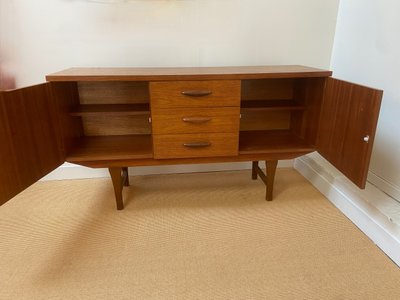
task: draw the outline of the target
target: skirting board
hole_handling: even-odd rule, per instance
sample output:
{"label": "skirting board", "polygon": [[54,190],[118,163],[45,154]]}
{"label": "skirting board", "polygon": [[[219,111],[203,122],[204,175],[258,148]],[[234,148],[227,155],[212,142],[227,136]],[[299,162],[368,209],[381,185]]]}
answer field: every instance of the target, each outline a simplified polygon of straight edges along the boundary
{"label": "skirting board", "polygon": [[372,185],[368,183],[366,190],[360,190],[346,178],[333,168],[325,163],[321,163],[319,160],[309,156],[304,156],[295,160],[294,165],[295,169],[301,173],[306,178],[323,194],[358,227],[400,267],[400,226],[374,206],[369,199],[381,201],[395,201]]}
{"label": "skirting board", "polygon": [[[156,166],[148,167],[139,167],[129,168],[129,172],[130,176],[141,175],[164,174],[206,172],[241,170],[251,169],[251,162],[242,162],[238,163],[223,163],[205,164],[183,165]],[[61,166],[41,179],[42,181],[51,180],[77,179],[109,177],[108,169],[97,168],[99,169],[89,168],[73,164],[66,163]],[[293,167],[293,160],[285,160],[283,161],[279,161],[278,167]],[[264,167],[263,163],[259,164]]]}
{"label": "skirting board", "polygon": [[400,187],[399,187],[393,183],[383,178],[372,172],[369,172],[368,177],[368,181],[370,182],[389,195],[399,201],[400,201]]}

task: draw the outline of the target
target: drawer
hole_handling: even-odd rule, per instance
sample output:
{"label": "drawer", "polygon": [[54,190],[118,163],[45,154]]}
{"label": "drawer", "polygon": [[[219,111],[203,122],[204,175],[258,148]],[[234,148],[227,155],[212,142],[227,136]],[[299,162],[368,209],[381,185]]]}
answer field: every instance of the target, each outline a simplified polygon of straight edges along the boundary
{"label": "drawer", "polygon": [[240,106],[241,88],[240,80],[217,80],[215,81],[176,81],[154,82],[150,82],[150,92],[151,106],[152,110],[181,107],[202,107],[225,106]]}
{"label": "drawer", "polygon": [[225,133],[239,132],[240,111],[240,107],[222,107],[220,108],[195,108],[191,109],[185,108],[168,109],[162,110],[156,110],[152,115],[152,130],[153,134],[169,134],[192,133],[210,133],[214,132]]}
{"label": "drawer", "polygon": [[153,135],[153,142],[154,158],[157,159],[182,158],[208,157],[219,156],[234,156],[238,155],[238,133],[212,133],[210,134],[187,134],[165,135]]}

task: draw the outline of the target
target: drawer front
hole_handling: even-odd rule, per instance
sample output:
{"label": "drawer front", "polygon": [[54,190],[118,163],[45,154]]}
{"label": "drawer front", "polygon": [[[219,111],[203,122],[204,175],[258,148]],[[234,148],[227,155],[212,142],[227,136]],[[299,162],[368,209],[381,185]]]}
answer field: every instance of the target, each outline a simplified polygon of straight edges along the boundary
{"label": "drawer front", "polygon": [[168,109],[155,111],[152,115],[152,130],[153,134],[167,134],[190,133],[231,133],[239,131],[240,111],[240,107],[222,107],[220,108],[195,108],[191,109],[185,108]]}
{"label": "drawer front", "polygon": [[217,80],[215,81],[177,81],[155,82],[150,82],[150,92],[151,106],[152,110],[181,107],[202,107],[225,106],[240,106],[241,88],[240,80]]}
{"label": "drawer front", "polygon": [[188,134],[166,135],[153,135],[153,139],[154,159],[188,158],[221,156],[234,156],[238,155],[238,133],[214,133],[210,134]]}

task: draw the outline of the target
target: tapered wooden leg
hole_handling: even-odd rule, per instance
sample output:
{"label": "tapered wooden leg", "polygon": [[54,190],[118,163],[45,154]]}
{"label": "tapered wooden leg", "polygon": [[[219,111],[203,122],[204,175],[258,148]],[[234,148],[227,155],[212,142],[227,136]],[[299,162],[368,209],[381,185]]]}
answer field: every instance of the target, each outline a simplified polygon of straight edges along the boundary
{"label": "tapered wooden leg", "polygon": [[258,162],[259,161],[253,161],[252,164],[252,179],[254,180],[258,178],[258,177],[263,181],[266,186],[266,200],[268,201],[272,201],[273,195],[273,188],[276,170],[278,162],[277,160],[267,160],[269,161],[265,161],[266,167],[266,173],[264,174],[263,170],[259,167]]}
{"label": "tapered wooden leg", "polygon": [[252,164],[252,179],[255,180],[257,179],[257,173],[258,161],[253,161]]}
{"label": "tapered wooden leg", "polygon": [[123,169],[119,167],[113,167],[109,168],[109,173],[110,173],[114,189],[115,195],[116,200],[117,210],[122,210],[124,207],[122,195],[123,181]]}
{"label": "tapered wooden leg", "polygon": [[128,169],[127,167],[123,167],[122,169],[123,175],[123,184],[124,186],[128,186],[130,185],[129,180],[129,174]]}
{"label": "tapered wooden leg", "polygon": [[273,195],[273,190],[275,175],[277,167],[278,161],[276,160],[272,160],[274,161],[265,161],[266,167],[266,200],[268,201],[272,201]]}

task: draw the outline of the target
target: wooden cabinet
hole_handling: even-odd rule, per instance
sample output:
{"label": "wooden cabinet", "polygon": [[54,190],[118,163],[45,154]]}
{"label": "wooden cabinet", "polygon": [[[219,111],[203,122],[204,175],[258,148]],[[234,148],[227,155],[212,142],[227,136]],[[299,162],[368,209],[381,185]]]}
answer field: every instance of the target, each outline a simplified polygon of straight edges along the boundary
{"label": "wooden cabinet", "polygon": [[[48,83],[22,89],[0,92],[0,138],[2,142],[0,149],[0,204],[5,202],[65,161],[95,168],[104,167],[109,168],[114,186],[118,208],[123,209],[121,189],[128,184],[126,167],[158,165],[247,161],[253,161],[252,179],[256,179],[258,174],[267,186],[267,199],[271,200],[273,183],[277,160],[292,159],[317,150],[346,176],[362,189],[365,185],[382,95],[382,91],[334,79],[329,71],[300,66],[262,66],[255,67],[168,68],[74,68],[46,76]],[[267,174],[263,173],[257,164],[262,160],[267,162]]]}

